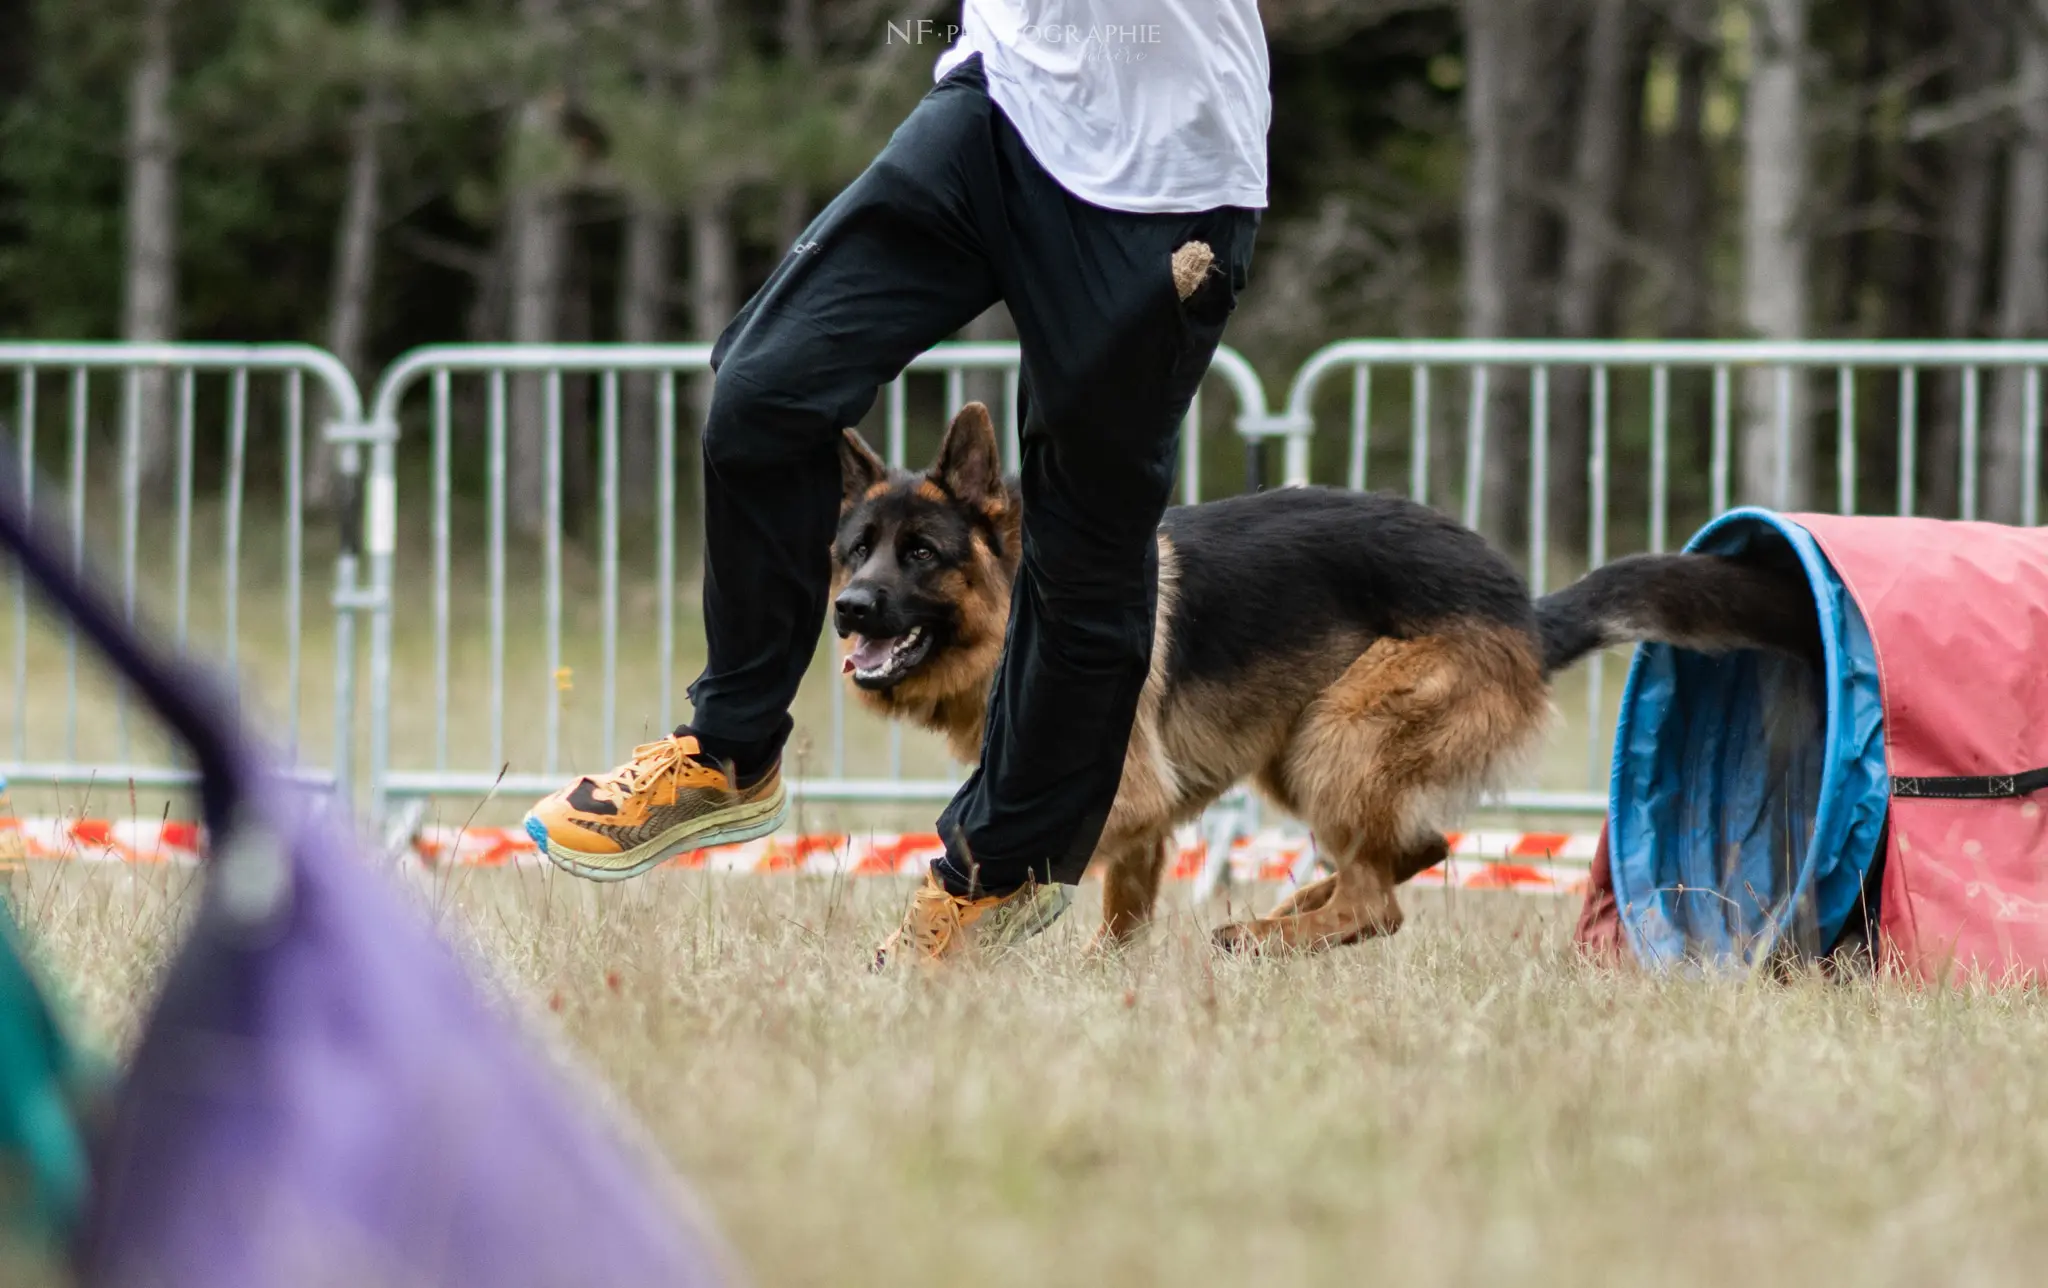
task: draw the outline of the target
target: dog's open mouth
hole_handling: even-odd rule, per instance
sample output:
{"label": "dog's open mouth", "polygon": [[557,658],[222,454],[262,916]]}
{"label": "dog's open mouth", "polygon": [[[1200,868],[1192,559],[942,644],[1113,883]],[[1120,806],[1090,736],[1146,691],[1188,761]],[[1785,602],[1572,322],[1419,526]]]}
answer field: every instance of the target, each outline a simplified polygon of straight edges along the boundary
{"label": "dog's open mouth", "polygon": [[843,661],[843,672],[852,676],[855,683],[863,688],[876,689],[886,688],[900,681],[925,659],[931,647],[931,637],[923,627],[916,627],[904,636],[873,638],[855,634],[849,637],[851,646]]}

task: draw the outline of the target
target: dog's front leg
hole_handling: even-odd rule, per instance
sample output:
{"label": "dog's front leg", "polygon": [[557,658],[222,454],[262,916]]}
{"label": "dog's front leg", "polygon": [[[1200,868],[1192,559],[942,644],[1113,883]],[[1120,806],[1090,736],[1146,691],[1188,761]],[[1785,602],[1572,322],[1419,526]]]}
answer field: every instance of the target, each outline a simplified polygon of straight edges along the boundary
{"label": "dog's front leg", "polygon": [[1169,853],[1169,836],[1153,833],[1136,836],[1106,837],[1096,853],[1104,872],[1103,924],[1096,941],[1096,946],[1124,945],[1151,919]]}

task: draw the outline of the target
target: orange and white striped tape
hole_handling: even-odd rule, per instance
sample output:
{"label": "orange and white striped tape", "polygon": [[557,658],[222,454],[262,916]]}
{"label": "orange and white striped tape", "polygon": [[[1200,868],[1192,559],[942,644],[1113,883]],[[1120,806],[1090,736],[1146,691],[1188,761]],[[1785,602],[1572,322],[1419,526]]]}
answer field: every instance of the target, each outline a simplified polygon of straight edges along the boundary
{"label": "orange and white striped tape", "polygon": [[[936,834],[838,834],[775,837],[678,855],[666,865],[677,869],[732,873],[795,872],[863,877],[919,874],[944,849]],[[1417,886],[1510,889],[1539,893],[1581,893],[1598,840],[1595,834],[1474,831],[1449,835],[1453,858],[1415,878]],[[0,817],[0,861],[53,860],[196,863],[204,840],[196,823]],[[413,852],[424,866],[498,867],[539,863],[541,857],[523,828],[430,826],[414,837]],[[1287,880],[1311,843],[1303,834],[1269,830],[1235,841],[1230,856],[1231,878],[1238,882]],[[1196,828],[1180,832],[1171,878],[1193,879],[1206,863],[1206,844]]]}
{"label": "orange and white striped tape", "polygon": [[15,818],[0,816],[0,863],[39,860],[109,861],[142,864],[197,862],[202,846],[202,829],[193,822],[147,820],[121,821],[61,818]]}

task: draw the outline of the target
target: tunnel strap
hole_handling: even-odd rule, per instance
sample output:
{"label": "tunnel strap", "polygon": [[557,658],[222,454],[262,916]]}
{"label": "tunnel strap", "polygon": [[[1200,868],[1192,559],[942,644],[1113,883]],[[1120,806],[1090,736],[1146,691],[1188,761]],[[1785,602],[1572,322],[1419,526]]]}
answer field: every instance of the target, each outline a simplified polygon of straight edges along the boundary
{"label": "tunnel strap", "polygon": [[2006,775],[1944,777],[1894,777],[1889,781],[1893,796],[1957,800],[1984,800],[2017,798],[2048,788],[2048,766],[2016,774]]}

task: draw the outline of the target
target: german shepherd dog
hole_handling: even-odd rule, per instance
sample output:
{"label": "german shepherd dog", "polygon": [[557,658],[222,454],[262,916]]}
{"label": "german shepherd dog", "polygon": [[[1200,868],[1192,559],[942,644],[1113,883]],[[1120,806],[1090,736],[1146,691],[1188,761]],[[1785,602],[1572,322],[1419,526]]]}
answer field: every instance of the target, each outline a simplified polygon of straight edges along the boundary
{"label": "german shepherd dog", "polygon": [[[1813,605],[1789,570],[1694,554],[1623,558],[1536,602],[1507,560],[1475,533],[1426,506],[1393,496],[1299,487],[1171,509],[1161,527],[1155,640],[1117,795],[1094,857],[1105,879],[1103,937],[1121,942],[1149,919],[1174,830],[1245,778],[1310,827],[1336,873],[1296,891],[1263,917],[1216,931],[1226,949],[1317,948],[1393,933],[1403,922],[1395,887],[1447,857],[1443,828],[1519,766],[1546,729],[1550,677],[1593,649],[1649,639],[1712,652],[1760,646],[1814,661],[1821,650]],[[842,435],[843,505],[834,552],[835,624],[844,641],[844,670],[872,710],[940,732],[964,763],[979,756],[986,701],[1001,652],[1020,547],[1021,500],[1014,480],[1003,478],[993,422],[978,402],[959,411],[931,468],[921,475],[890,470],[851,429]]]}

